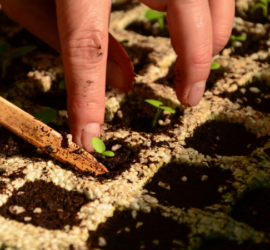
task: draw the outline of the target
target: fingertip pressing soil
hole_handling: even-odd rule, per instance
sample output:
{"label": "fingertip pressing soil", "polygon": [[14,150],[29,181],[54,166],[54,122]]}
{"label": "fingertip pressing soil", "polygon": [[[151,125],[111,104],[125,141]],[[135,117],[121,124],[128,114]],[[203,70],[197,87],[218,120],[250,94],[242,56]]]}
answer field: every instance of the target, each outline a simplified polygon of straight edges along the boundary
{"label": "fingertip pressing soil", "polygon": [[[151,194],[151,195],[158,199],[159,203],[168,206],[175,206],[181,208],[187,208],[194,207],[203,209],[204,207],[213,205],[221,202],[223,194],[231,190],[232,185],[227,181],[233,179],[231,170],[223,170],[218,167],[199,167],[182,164],[171,163],[161,168],[160,168],[151,181],[144,186],[144,189],[148,190]],[[219,190],[220,186],[222,186],[223,190]]]}
{"label": "fingertip pressing soil", "polygon": [[197,127],[194,131],[193,136],[185,139],[185,148],[193,148],[202,154],[214,156],[216,155],[229,156],[245,156],[250,155],[259,143],[261,139],[257,139],[256,135],[246,130],[243,124],[225,122],[221,121],[214,121],[209,121]]}
{"label": "fingertip pressing soil", "polygon": [[231,217],[238,221],[243,222],[255,228],[256,230],[270,232],[270,189],[260,188],[246,193],[242,199],[237,202],[232,211]]}
{"label": "fingertip pressing soil", "polygon": [[[12,195],[2,207],[0,207],[0,213],[3,217],[18,221],[26,224],[30,223],[36,226],[40,226],[47,229],[63,229],[65,225],[75,226],[73,225],[79,226],[81,221],[78,217],[77,214],[82,206],[91,201],[86,198],[85,196],[74,191],[68,191],[50,182],[40,181],[28,182],[22,187],[17,190],[14,190]],[[24,207],[25,211],[17,214],[13,212],[11,213],[12,206],[15,206]],[[42,212],[35,212],[35,208],[40,208]],[[24,219],[26,218],[30,218],[30,220]]]}
{"label": "fingertip pressing soil", "polygon": [[265,243],[258,243],[260,244],[249,242],[245,242],[241,244],[237,243],[239,242],[228,240],[230,239],[222,239],[216,238],[218,239],[214,239],[210,240],[203,244],[203,245],[199,250],[243,250],[268,250],[270,246],[269,244]]}
{"label": "fingertip pressing soil", "polygon": [[[134,220],[131,214],[131,211],[125,211],[121,212],[115,212],[113,217],[109,218],[105,223],[101,223],[96,231],[90,231],[90,235],[88,242],[89,249],[92,249],[96,247],[103,249],[124,250],[128,249],[132,250],[145,249],[178,249],[184,246],[188,243],[188,235],[190,231],[189,227],[183,224],[180,224],[169,218],[164,217],[155,211],[151,211],[151,213],[135,212],[137,214]],[[105,239],[106,245],[102,247],[99,243],[101,237]]]}
{"label": "fingertip pressing soil", "polygon": [[[236,91],[232,93],[227,93],[225,92],[222,96],[222,97],[226,97],[232,101],[232,102],[236,102],[245,107],[249,106],[256,110],[263,112],[268,113],[270,112],[270,86],[264,81],[255,80],[254,82],[246,86],[244,86],[240,88]],[[256,88],[254,89],[258,91],[257,92],[252,89]]]}

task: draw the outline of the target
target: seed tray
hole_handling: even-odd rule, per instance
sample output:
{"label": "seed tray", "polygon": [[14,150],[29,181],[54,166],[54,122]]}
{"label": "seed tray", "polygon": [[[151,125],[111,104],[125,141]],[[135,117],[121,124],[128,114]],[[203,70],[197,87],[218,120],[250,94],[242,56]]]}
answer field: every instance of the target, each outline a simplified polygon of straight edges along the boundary
{"label": "seed tray", "polygon": [[[220,64],[220,69],[211,72],[202,101],[196,107],[186,108],[179,103],[173,89],[173,67],[176,56],[170,44],[169,37],[156,36],[159,31],[155,23],[148,24],[144,16],[147,6],[134,1],[113,1],[110,31],[127,50],[135,66],[136,84],[129,94],[120,94],[108,88],[106,92],[106,110],[103,139],[108,148],[116,152],[115,160],[97,158],[110,168],[110,173],[103,176],[95,177],[74,171],[32,147],[4,129],[0,128],[0,241],[2,249],[194,249],[254,249],[269,249],[270,234],[268,210],[270,171],[270,111],[264,109],[270,96],[269,87],[269,24],[251,21],[249,11],[255,3],[255,0],[236,1],[236,14],[233,33],[245,35],[255,43],[264,45],[253,51],[243,43],[232,49],[229,43],[223,51],[212,59]],[[19,40],[26,44],[39,45],[38,49],[11,63],[0,90],[2,96],[32,114],[47,107],[55,108],[59,113],[50,125],[60,131],[69,132],[67,116],[65,91],[59,90],[58,85],[63,77],[63,69],[60,55],[56,53],[30,34],[12,22],[0,11],[0,42],[6,40],[15,48]],[[150,123],[155,111],[143,101],[150,98],[158,100],[177,110],[175,115],[163,112],[156,128],[152,129]],[[137,33],[136,28],[152,32],[152,36]]]}

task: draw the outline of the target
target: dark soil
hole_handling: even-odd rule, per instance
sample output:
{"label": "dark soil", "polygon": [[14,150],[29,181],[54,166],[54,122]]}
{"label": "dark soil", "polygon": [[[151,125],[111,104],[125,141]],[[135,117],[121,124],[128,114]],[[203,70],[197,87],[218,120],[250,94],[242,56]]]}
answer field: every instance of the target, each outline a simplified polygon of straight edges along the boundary
{"label": "dark soil", "polygon": [[130,30],[135,32],[141,35],[147,36],[151,36],[155,37],[159,36],[161,37],[165,37],[169,38],[170,36],[167,23],[166,20],[166,18],[164,18],[164,28],[162,29],[157,28],[153,28],[153,25],[158,21],[148,21],[147,23],[143,22],[137,22],[133,23],[126,27],[126,30]]}
{"label": "dark soil", "polygon": [[[267,85],[267,83],[262,81],[257,80],[252,83],[246,86],[242,87],[236,91],[232,93],[225,93],[221,96],[226,97],[229,99],[233,102],[237,102],[241,105],[247,107],[247,106],[251,106],[254,110],[257,110],[262,112],[269,113],[270,111],[270,86]],[[254,93],[250,91],[251,86],[252,87],[256,87],[261,91],[258,93]],[[239,90],[242,89],[247,90],[244,94]]]}
{"label": "dark soil", "polygon": [[217,121],[213,120],[214,121],[208,121],[195,129],[193,137],[186,138],[186,143],[185,147],[187,148],[191,147],[203,154],[213,156],[217,155],[228,156],[245,156],[250,155],[257,146],[261,146],[260,143],[265,140],[262,139],[264,138],[258,139],[256,135],[246,130],[242,124]]}
{"label": "dark soil", "polygon": [[211,89],[217,81],[221,80],[221,79],[225,78],[224,73],[225,73],[224,69],[220,68],[216,70],[211,70],[208,78],[206,84],[205,91],[207,90],[211,90]]}
{"label": "dark soil", "polygon": [[[231,56],[240,56],[244,57],[249,56],[254,53],[259,51],[260,50],[268,51],[268,47],[269,48],[266,43],[266,42],[269,38],[269,29],[264,36],[257,40],[254,40],[252,36],[247,36],[246,41],[241,42],[243,46],[239,47],[235,47],[232,51]],[[235,30],[233,30],[231,34],[237,36],[241,35],[240,33]],[[230,40],[225,47],[226,48],[230,48],[232,47],[232,43]],[[257,61],[264,62],[269,62],[269,61],[268,57],[266,60],[259,60]]]}
{"label": "dark soil", "polygon": [[67,95],[66,90],[63,90],[59,88],[60,79],[59,81],[53,82],[53,83],[50,90],[47,92],[39,92],[37,91],[36,95],[30,100],[32,101],[36,104],[38,105],[45,106],[56,109],[57,110],[67,110]]}
{"label": "dark soil", "polygon": [[270,232],[270,201],[269,203],[270,195],[270,189],[261,188],[250,192],[247,192],[244,196],[235,206],[232,211],[231,217],[238,221],[243,222],[255,228],[256,230]]}
{"label": "dark soil", "polygon": [[143,75],[143,70],[146,66],[147,65],[151,63],[150,58],[149,60],[148,54],[152,52],[152,48],[148,48],[146,47],[142,48],[136,45],[134,45],[131,47],[125,43],[129,41],[123,41],[121,42],[120,42],[128,54],[133,64],[135,73]]}
{"label": "dark soil", "polygon": [[231,241],[227,239],[213,239],[208,241],[198,250],[229,250],[227,249],[234,250],[268,250],[270,247],[270,245],[265,243],[261,243],[257,244],[251,242],[247,242],[240,244],[235,241]]}
{"label": "dark soil", "polygon": [[121,175],[122,172],[130,168],[131,164],[133,164],[138,161],[138,159],[137,155],[133,152],[131,150],[126,144],[123,139],[120,138],[115,140],[111,139],[106,142],[105,143],[106,148],[107,150],[111,150],[112,146],[116,145],[117,144],[121,145],[121,148],[120,148],[115,151],[114,150],[115,155],[114,157],[110,157],[102,158],[101,154],[100,154],[96,152],[92,154],[95,158],[105,166],[109,171],[109,172],[99,176],[98,180],[102,182],[106,180],[107,179],[112,179],[116,177],[117,176]]}
{"label": "dark soil", "polygon": [[[183,208],[187,208],[194,207],[203,209],[204,207],[213,205],[222,201],[222,195],[231,190],[232,186],[228,181],[232,179],[232,172],[229,170],[223,170],[218,167],[198,167],[181,164],[171,163],[159,169],[159,170],[148,184],[143,187],[150,192],[155,192],[150,196],[157,198],[160,204]],[[170,190],[167,189],[158,185],[159,181],[170,186]],[[222,192],[218,191],[219,186],[225,186]],[[209,179],[202,181],[204,174]],[[185,181],[181,180],[184,175],[188,179]]]}
{"label": "dark soil", "polygon": [[[264,23],[269,23],[270,19],[270,7],[268,3],[268,16],[266,19],[263,15],[263,12],[261,8],[257,9],[254,13],[251,13],[251,9],[250,7],[249,11],[245,12],[245,15],[242,15],[244,14],[238,12],[237,8],[236,7],[235,16],[240,17],[244,20],[250,22],[259,23],[266,24]],[[257,3],[260,2],[259,0],[255,2]]]}
{"label": "dark soil", "polygon": [[[135,219],[131,216],[131,211],[124,211],[122,212],[115,212],[114,216],[108,219],[106,223],[101,223],[96,231],[90,231],[90,236],[88,240],[89,249],[97,247],[103,249],[124,250],[128,249],[132,250],[145,249],[180,249],[179,242],[185,245],[188,243],[188,234],[190,233],[190,229],[185,224],[179,224],[171,219],[163,217],[158,213],[154,211],[148,214],[139,211]],[[99,247],[98,242],[98,237],[103,237],[106,241],[107,245],[103,247]],[[140,222],[144,224],[141,225],[136,223]]]}
{"label": "dark soil", "polygon": [[123,1],[123,3],[119,4],[112,4],[111,11],[111,12],[118,11],[123,11],[125,12],[130,10],[139,5],[141,3],[137,0],[125,0],[127,1]]}
{"label": "dark soil", "polygon": [[37,155],[36,151],[36,147],[33,146],[9,131],[2,127],[1,126],[0,133],[0,153],[2,153],[6,155],[7,156],[13,156],[19,154],[23,154],[27,157]]}
{"label": "dark soil", "polygon": [[[50,182],[48,183],[41,180],[39,181],[31,182],[27,182],[24,186],[17,190],[14,190],[12,195],[4,205],[0,209],[1,216],[27,224],[30,223],[36,226],[39,226],[48,229],[62,229],[66,225],[74,226],[73,225],[79,226],[81,220],[76,216],[82,206],[89,202],[89,201],[85,196],[74,191],[68,191]],[[10,207],[15,205],[24,207],[26,211],[18,214],[12,214],[9,209]],[[42,209],[42,213],[33,213],[33,210],[38,207]],[[29,221],[24,220],[25,217],[30,217],[33,219]]]}
{"label": "dark soil", "polygon": [[152,126],[153,119],[156,113],[156,108],[146,102],[141,104],[139,103],[133,103],[128,100],[124,103],[123,103],[118,111],[121,111],[123,115],[123,118],[119,117],[116,111],[114,119],[109,124],[114,125],[109,131],[116,131],[120,128],[123,128],[138,132],[155,133],[161,133],[168,134],[169,130],[174,128],[174,125],[180,123],[179,117],[183,114],[178,108],[175,114],[168,115],[164,115],[162,112],[159,118],[164,121],[167,117],[172,121],[168,125],[162,126],[157,123],[155,127]]}

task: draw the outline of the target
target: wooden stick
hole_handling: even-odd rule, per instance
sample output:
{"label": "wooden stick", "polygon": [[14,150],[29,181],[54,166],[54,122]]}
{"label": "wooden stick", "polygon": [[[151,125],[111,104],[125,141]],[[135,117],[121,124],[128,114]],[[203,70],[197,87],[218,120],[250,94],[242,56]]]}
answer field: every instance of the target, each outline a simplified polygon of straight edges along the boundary
{"label": "wooden stick", "polygon": [[0,96],[0,124],[9,130],[38,148],[42,149],[46,153],[64,163],[81,170],[95,173],[97,175],[102,174],[108,172],[105,166],[100,163],[89,153],[72,142],[70,143],[67,142],[67,138],[63,138],[63,136],[48,126],[32,116],[6,100]]}

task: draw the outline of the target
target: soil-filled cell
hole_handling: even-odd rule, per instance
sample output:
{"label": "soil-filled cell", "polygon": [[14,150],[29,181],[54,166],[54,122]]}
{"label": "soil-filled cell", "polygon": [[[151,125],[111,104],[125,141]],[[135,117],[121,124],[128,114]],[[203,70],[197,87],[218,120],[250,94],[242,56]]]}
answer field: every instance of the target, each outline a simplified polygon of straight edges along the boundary
{"label": "soil-filled cell", "polygon": [[193,207],[198,208],[202,208],[216,204],[221,202],[222,198],[222,195],[231,190],[231,184],[227,181],[232,178],[232,172],[229,170],[223,170],[218,167],[199,167],[182,164],[170,163],[159,170],[148,184],[143,187],[149,191],[151,195],[158,199],[159,203],[164,205],[175,206],[181,208],[188,208]]}
{"label": "soil-filled cell", "polygon": [[265,231],[270,232],[270,205],[269,201],[270,197],[270,189],[265,189],[261,188],[253,191],[248,192],[244,195],[243,199],[239,201],[235,206],[232,211],[231,217],[238,221],[243,222],[253,227],[259,231]]}
{"label": "soil-filled cell", "polygon": [[114,126],[110,129],[115,131],[121,128],[128,129],[132,131],[140,132],[153,133],[161,133],[168,134],[170,130],[174,128],[174,124],[180,124],[179,117],[183,114],[178,108],[174,114],[164,114],[162,111],[158,119],[164,121],[164,122],[161,126],[158,121],[154,127],[152,125],[157,109],[151,105],[145,102],[141,103],[134,103],[130,101],[126,101],[126,102],[122,104],[120,108],[116,113],[114,118],[110,124]]}
{"label": "soil-filled cell", "polygon": [[248,85],[241,87],[236,91],[232,93],[224,93],[222,96],[229,98],[232,102],[236,102],[245,107],[249,106],[256,110],[263,112],[268,113],[270,112],[270,87],[266,82],[257,80],[252,83]]}
{"label": "soil-filled cell", "polygon": [[40,181],[28,182],[22,187],[17,190],[14,190],[12,195],[2,207],[0,207],[0,215],[6,218],[27,224],[28,223],[48,229],[63,229],[67,225],[73,226],[74,225],[78,226],[82,220],[77,217],[77,214],[82,206],[91,201],[85,197],[85,196],[74,191],[68,191],[50,182]]}
{"label": "soil-filled cell", "polygon": [[257,244],[250,242],[239,243],[235,241],[231,241],[227,239],[213,239],[208,241],[204,244],[202,246],[199,250],[229,250],[227,249],[234,250],[268,250],[270,246],[269,244],[263,243]]}
{"label": "soil-filled cell", "polygon": [[257,139],[256,135],[250,132],[245,129],[244,125],[236,123],[223,122],[219,121],[211,120],[201,125],[194,130],[193,136],[185,139],[186,144],[185,148],[194,148],[199,152],[206,155],[211,155],[234,156],[245,156],[250,154],[256,147],[260,141]]}
{"label": "soil-filled cell", "polygon": [[188,235],[190,230],[185,224],[179,224],[175,221],[164,217],[153,210],[150,214],[146,213],[134,211],[124,211],[122,212],[116,212],[113,217],[109,218],[106,223],[101,223],[96,231],[92,232],[90,230],[90,236],[88,240],[89,248],[90,249],[97,247],[103,249],[122,250],[131,249],[129,250],[146,249],[179,249],[188,243]]}

